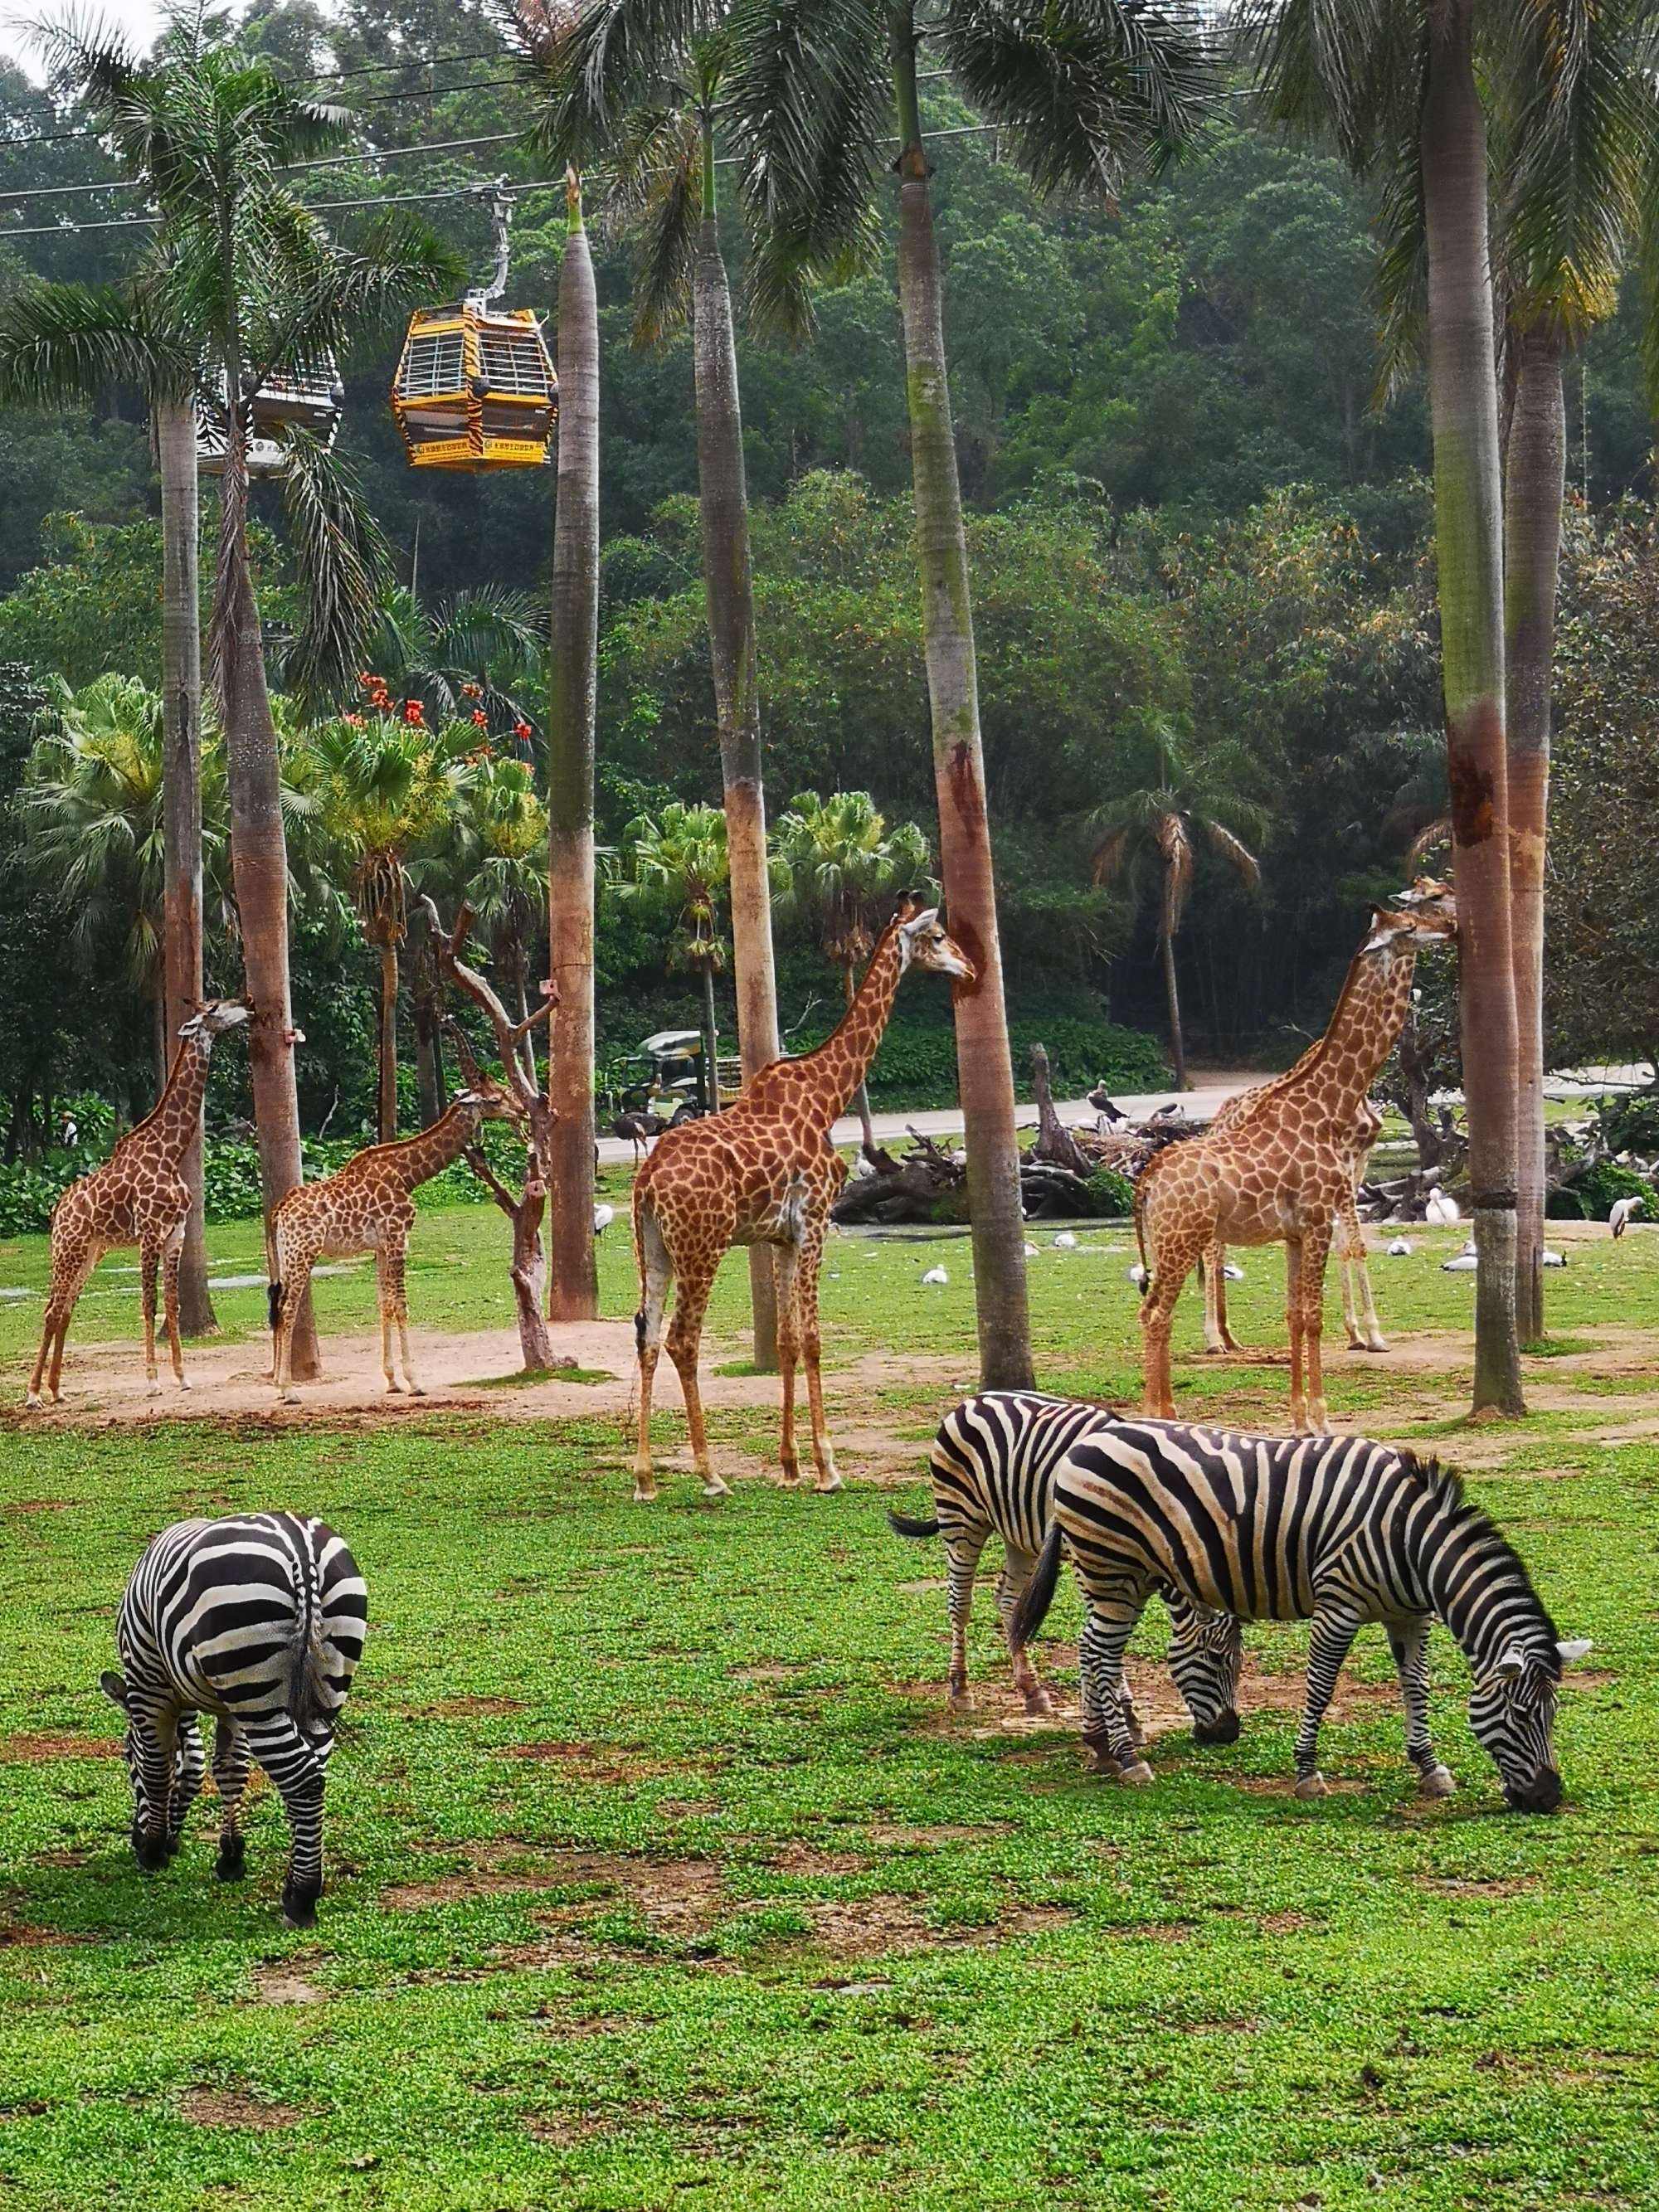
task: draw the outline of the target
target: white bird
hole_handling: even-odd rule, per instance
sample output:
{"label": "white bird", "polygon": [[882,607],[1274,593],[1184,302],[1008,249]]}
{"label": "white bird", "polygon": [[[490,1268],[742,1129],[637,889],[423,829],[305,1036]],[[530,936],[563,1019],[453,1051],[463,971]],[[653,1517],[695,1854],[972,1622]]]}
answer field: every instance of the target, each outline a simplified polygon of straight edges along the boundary
{"label": "white bird", "polygon": [[1040,1248],[1036,1244],[1028,1241],[1024,1243],[1024,1253],[1026,1257],[1035,1256],[1038,1255]]}
{"label": "white bird", "polygon": [[616,1208],[609,1204],[597,1204],[593,1210],[593,1235],[598,1237],[616,1218]]}
{"label": "white bird", "polygon": [[1474,1272],[1479,1265],[1476,1256],[1467,1254],[1461,1254],[1442,1263],[1443,1272]]}
{"label": "white bird", "polygon": [[1541,1265],[1546,1267],[1565,1267],[1567,1264],[1567,1259],[1564,1253],[1546,1249],[1541,1251],[1540,1257]]}
{"label": "white bird", "polygon": [[1228,1279],[1237,1281],[1244,1280],[1244,1270],[1237,1263],[1230,1261],[1224,1263],[1224,1275]]}
{"label": "white bird", "polygon": [[924,1285],[942,1286],[948,1285],[949,1278],[946,1270],[942,1267],[936,1267],[926,1272],[921,1279]]}
{"label": "white bird", "polygon": [[1133,1263],[1127,1270],[1128,1279],[1139,1289],[1144,1291],[1146,1286],[1147,1278],[1146,1271],[1144,1267],[1138,1263]]}
{"label": "white bird", "polygon": [[1067,1231],[1060,1231],[1054,1239],[1054,1249],[1068,1250],[1077,1249],[1079,1241],[1073,1233]]}
{"label": "white bird", "polygon": [[1396,1237],[1386,1247],[1387,1255],[1394,1257],[1410,1256],[1413,1249],[1410,1242],[1402,1237]]}
{"label": "white bird", "polygon": [[1618,1199],[1610,1209],[1609,1220],[1613,1237],[1616,1240],[1622,1237],[1632,1216],[1644,1206],[1644,1195],[1639,1193]]}
{"label": "white bird", "polygon": [[1425,1206],[1425,1218],[1428,1223],[1439,1226],[1454,1224],[1461,1218],[1460,1210],[1455,1202],[1444,1195],[1437,1185],[1431,1188]]}
{"label": "white bird", "polygon": [[1472,1259],[1477,1256],[1477,1245],[1471,1237],[1462,1249],[1461,1256]]}

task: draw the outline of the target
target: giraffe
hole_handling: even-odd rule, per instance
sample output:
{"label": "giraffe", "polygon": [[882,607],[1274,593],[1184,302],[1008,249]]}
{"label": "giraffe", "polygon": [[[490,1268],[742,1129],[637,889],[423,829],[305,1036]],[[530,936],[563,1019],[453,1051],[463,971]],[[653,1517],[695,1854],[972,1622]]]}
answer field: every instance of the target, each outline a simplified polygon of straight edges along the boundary
{"label": "giraffe", "polygon": [[[1387,1351],[1370,1283],[1364,1237],[1358,1213],[1358,1187],[1384,1121],[1382,1114],[1368,1099],[1360,1103],[1350,1136],[1351,1173],[1348,1189],[1339,1214],[1338,1260],[1344,1323],[1350,1348],[1379,1352]],[[1205,1292],[1206,1352],[1218,1353],[1240,1351],[1228,1328],[1226,1315],[1225,1246],[1218,1242],[1206,1249],[1200,1265]],[[1265,1099],[1299,1077],[1324,1041],[1317,1039],[1286,1073],[1224,1103],[1204,1132],[1209,1137],[1226,1133]],[[1422,874],[1393,901],[1396,910],[1437,910],[1455,916],[1452,886],[1442,879]]]}
{"label": "giraffe", "polygon": [[110,1249],[137,1246],[140,1253],[146,1371],[152,1395],[159,1395],[155,1335],[157,1273],[162,1278],[165,1323],[173,1376],[180,1389],[186,1389],[178,1321],[178,1268],[191,1200],[180,1169],[200,1122],[210,1055],[217,1036],[250,1019],[248,1005],[234,1000],[210,1002],[179,1027],[179,1044],[160,1097],[151,1113],[117,1143],[108,1161],[65,1189],[52,1210],[50,1225],[50,1279],[43,1334],[25,1401],[29,1409],[61,1401],[60,1373],[67,1332],[77,1299],[99,1259]]}
{"label": "giraffe", "polygon": [[1321,1348],[1324,1274],[1334,1231],[1352,1198],[1355,1155],[1369,1085],[1390,1051],[1405,1018],[1416,955],[1421,945],[1456,936],[1455,904],[1446,892],[1435,899],[1373,909],[1371,930],[1351,967],[1327,1031],[1291,1072],[1262,1088],[1229,1127],[1160,1152],[1145,1170],[1136,1189],[1135,1220],[1147,1282],[1140,1311],[1145,1347],[1146,1412],[1158,1418],[1175,1418],[1170,1383],[1170,1338],[1174,1307],[1192,1264],[1212,1248],[1286,1243],[1291,1425],[1295,1431],[1328,1433]]}
{"label": "giraffe", "polygon": [[708,1301],[720,1259],[732,1244],[769,1243],[776,1254],[782,1416],[780,1456],[786,1486],[799,1479],[793,1416],[795,1364],[805,1365],[817,1490],[828,1493],[842,1486],[825,1425],[819,1367],[818,1273],[830,1210],[848,1172],[831,1140],[831,1128],[864,1079],[888,1021],[898,983],[910,964],[971,983],[975,969],[939,924],[937,910],[907,895],[884,931],[847,1015],[824,1044],[800,1058],[781,1058],[755,1073],[728,1109],[665,1130],[635,1179],[633,1199],[634,1241],[642,1297],[635,1319],[641,1386],[634,1498],[647,1503],[657,1496],[649,1435],[653,1388],[670,1284],[678,1284],[666,1347],[682,1382],[694,1465],[708,1498],[727,1494],[709,1458],[697,1379],[699,1342]]}
{"label": "giraffe", "polygon": [[[425,1395],[410,1367],[404,1270],[407,1241],[416,1217],[411,1191],[453,1163],[474,1142],[481,1120],[503,1118],[524,1123],[526,1111],[514,1093],[484,1075],[457,1095],[441,1117],[410,1139],[368,1147],[331,1176],[293,1188],[277,1203],[270,1224],[269,1312],[273,1337],[272,1378],[280,1403],[299,1403],[291,1377],[291,1342],[295,1315],[313,1264],[319,1255],[375,1254],[383,1374],[387,1394]],[[404,1382],[396,1380],[392,1352],[392,1327],[396,1321]]]}

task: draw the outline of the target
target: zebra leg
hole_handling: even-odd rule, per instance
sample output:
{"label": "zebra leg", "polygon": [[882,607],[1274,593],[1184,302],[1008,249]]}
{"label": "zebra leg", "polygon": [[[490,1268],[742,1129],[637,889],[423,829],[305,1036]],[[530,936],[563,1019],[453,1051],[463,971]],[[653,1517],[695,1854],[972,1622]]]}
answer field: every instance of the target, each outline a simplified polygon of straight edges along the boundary
{"label": "zebra leg", "polygon": [[1362,1622],[1350,1612],[1321,1609],[1313,1614],[1304,1706],[1296,1740],[1296,1797],[1304,1800],[1320,1799],[1329,1793],[1316,1763],[1318,1735],[1340,1671]]}
{"label": "zebra leg", "polygon": [[975,1576],[981,1551],[988,1535],[988,1528],[983,1524],[955,1531],[947,1538],[948,1569],[947,1607],[952,1642],[948,1689],[951,1710],[966,1712],[974,1709],[974,1700],[968,1683],[967,1638]]}
{"label": "zebra leg", "polygon": [[1141,1786],[1153,1780],[1152,1770],[1140,1756],[1124,1712],[1127,1704],[1123,1684],[1123,1656],[1141,1609],[1138,1603],[1121,1611],[1103,1612],[1091,1601],[1080,1644],[1080,1694],[1084,1741],[1093,1753],[1097,1771],[1114,1774],[1125,1783]]}
{"label": "zebra leg", "polygon": [[1013,1649],[1011,1634],[1013,1613],[1035,1565],[1034,1555],[1005,1541],[1005,1559],[997,1583],[997,1599],[1006,1638],[1009,1641],[1014,1686],[1022,1697],[1028,1716],[1049,1715],[1055,1710],[1053,1695],[1042,1681],[1027,1650]]}
{"label": "zebra leg", "polygon": [[174,1779],[169,1808],[167,1847],[169,1856],[179,1849],[188,1814],[202,1788],[205,1769],[205,1759],[198,1722],[195,1713],[182,1713],[178,1726]]}
{"label": "zebra leg", "polygon": [[140,1869],[147,1873],[159,1869],[168,1857],[170,1810],[176,1747],[177,1717],[169,1711],[140,1712],[128,1705],[134,1752],[135,1816],[131,1833],[132,1846]]}
{"label": "zebra leg", "polygon": [[1431,1741],[1428,1724],[1428,1620],[1419,1617],[1389,1632],[1389,1640],[1397,1669],[1407,1719],[1407,1754],[1420,1772],[1420,1794],[1433,1799],[1454,1795],[1456,1784],[1449,1771],[1439,1761]]}
{"label": "zebra leg", "polygon": [[284,1917],[297,1928],[314,1924],[316,1903],[323,1889],[322,1825],[324,1801],[324,1765],[286,1712],[252,1719],[242,1724],[250,1752],[266,1772],[283,1799],[291,1831],[291,1850],[282,1902]]}
{"label": "zebra leg", "polygon": [[250,1763],[248,1749],[237,1723],[222,1717],[216,1725],[212,1768],[222,1808],[219,1846],[215,1871],[220,1880],[240,1879],[245,1869],[245,1841],[240,1827],[242,1799],[248,1778]]}

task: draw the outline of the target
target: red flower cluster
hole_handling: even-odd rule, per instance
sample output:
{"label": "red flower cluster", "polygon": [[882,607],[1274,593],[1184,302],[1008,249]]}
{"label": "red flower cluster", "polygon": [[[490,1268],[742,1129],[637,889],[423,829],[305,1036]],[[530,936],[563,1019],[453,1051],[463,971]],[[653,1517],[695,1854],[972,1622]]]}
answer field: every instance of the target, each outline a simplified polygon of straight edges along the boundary
{"label": "red flower cluster", "polygon": [[392,711],[392,702],[388,688],[384,678],[379,675],[366,672],[359,672],[358,682],[368,696],[368,703],[375,712],[386,713]]}
{"label": "red flower cluster", "polygon": [[482,708],[474,708],[471,718],[473,724],[481,729],[488,727],[488,715]]}
{"label": "red flower cluster", "polygon": [[526,720],[520,720],[514,724],[514,735],[521,743],[528,743],[532,736],[532,726]]}
{"label": "red flower cluster", "polygon": [[410,698],[404,702],[403,713],[404,720],[412,727],[423,726],[423,708],[419,699]]}
{"label": "red flower cluster", "polygon": [[359,729],[366,727],[366,718],[360,714],[346,713],[342,718],[348,726]]}
{"label": "red flower cluster", "polygon": [[483,696],[483,687],[480,684],[468,682],[461,686],[462,696],[472,699],[481,699]]}

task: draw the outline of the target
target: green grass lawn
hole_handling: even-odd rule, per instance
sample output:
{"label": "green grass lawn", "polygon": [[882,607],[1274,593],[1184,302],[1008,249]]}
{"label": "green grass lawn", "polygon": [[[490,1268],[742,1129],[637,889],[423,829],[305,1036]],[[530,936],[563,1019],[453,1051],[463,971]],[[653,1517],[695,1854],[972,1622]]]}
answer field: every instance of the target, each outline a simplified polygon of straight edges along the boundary
{"label": "green grass lawn", "polygon": [[[978,1717],[947,1722],[940,1557],[891,1536],[873,1486],[823,1500],[770,1488],[771,1414],[726,1408],[716,1427],[740,1486],[714,1510],[678,1475],[649,1513],[629,1504],[617,1420],[541,1423],[436,1413],[384,1426],[9,1426],[0,1470],[0,2200],[21,2208],[396,2208],[396,2212],[756,2208],[1659,2205],[1659,1805],[1656,1577],[1659,1438],[1613,1443],[1651,1376],[1580,1374],[1554,1357],[1530,1364],[1532,1382],[1572,1396],[1498,1437],[1482,1429],[1474,1491],[1513,1534],[1562,1626],[1597,1646],[1557,1729],[1570,1799],[1558,1819],[1510,1816],[1462,1716],[1468,1671],[1444,1636],[1435,1638],[1436,1737],[1462,1790],[1444,1807],[1415,1800],[1380,1633],[1362,1638],[1322,1759],[1336,1794],[1307,1807],[1288,1796],[1299,1630],[1249,1632],[1267,1684],[1237,1746],[1200,1751],[1180,1725],[1155,1745],[1156,1787],[1139,1793],[1085,1778],[1068,1729],[1007,1729],[989,1589],[975,1622]],[[329,1890],[312,1934],[287,1932],[276,1913],[286,1831],[269,1790],[251,1807],[248,1881],[214,1882],[210,1796],[171,1869],[142,1878],[131,1863],[114,1712],[96,1692],[120,1587],[148,1536],[179,1515],[258,1503],[323,1512],[348,1535],[370,1582],[371,1638],[331,1778]],[[832,1354],[973,1352],[969,1245],[874,1244],[832,1243],[823,1303]],[[1105,1393],[1130,1387],[1135,1334],[1126,1236],[1108,1231],[1032,1262],[1043,1381]],[[482,1207],[422,1216],[410,1279],[417,1322],[456,1328],[508,1322],[501,1218]],[[1580,1245],[1549,1285],[1553,1348],[1583,1352],[1613,1326],[1659,1328],[1659,1234]],[[1334,1404],[1457,1456],[1460,1376],[1376,1359],[1335,1375]],[[1388,1324],[1466,1328],[1469,1279],[1439,1273],[1453,1235],[1375,1270]],[[1283,1405],[1283,1368],[1218,1367],[1180,1366],[1182,1402],[1258,1420]],[[935,1384],[898,1371],[857,1410],[868,1428],[921,1438],[940,1411]],[[1283,1342],[1279,1255],[1248,1253],[1234,1310],[1256,1341]],[[133,1328],[137,1279],[104,1272],[70,1347]],[[372,1324],[371,1272],[319,1284],[325,1331]],[[0,1350],[16,1376],[40,1320],[36,1301],[0,1304]],[[600,1247],[605,1310],[632,1308],[627,1249],[613,1230]],[[210,1233],[222,1273],[257,1270],[254,1231]],[[0,1248],[0,1283],[39,1285],[36,1240]],[[738,1340],[742,1261],[723,1273],[714,1324]],[[221,1294],[222,1319],[253,1334],[263,1302],[256,1288]],[[1065,1682],[1075,1656],[1062,1642],[1045,1662]],[[663,1438],[682,1432],[671,1381]],[[1198,1341],[1191,1291],[1178,1341]]]}

